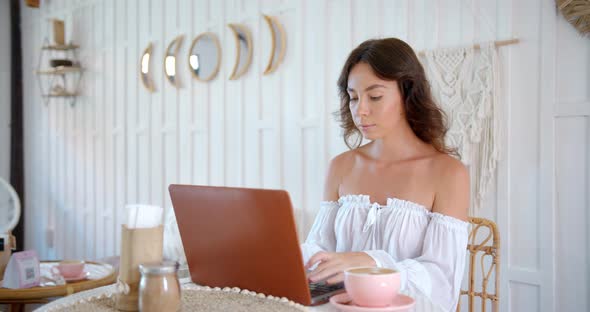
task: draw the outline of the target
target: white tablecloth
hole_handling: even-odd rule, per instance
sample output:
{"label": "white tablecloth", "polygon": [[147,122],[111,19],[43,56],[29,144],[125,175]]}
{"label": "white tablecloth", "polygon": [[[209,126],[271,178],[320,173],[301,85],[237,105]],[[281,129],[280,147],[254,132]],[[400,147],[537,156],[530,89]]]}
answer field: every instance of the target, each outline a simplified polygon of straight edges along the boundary
{"label": "white tablecloth", "polygon": [[[44,312],[60,310],[59,308],[73,304],[82,300],[86,300],[93,298],[103,297],[116,292],[115,284],[106,286],[74,294],[49,303],[34,311]],[[408,294],[416,300],[416,305],[410,312],[434,312],[443,311],[440,308],[433,306],[427,298],[417,294]],[[338,309],[328,303],[320,306],[308,307],[307,310],[311,312],[338,312]],[[193,285],[189,278],[184,278],[180,280],[183,287]]]}

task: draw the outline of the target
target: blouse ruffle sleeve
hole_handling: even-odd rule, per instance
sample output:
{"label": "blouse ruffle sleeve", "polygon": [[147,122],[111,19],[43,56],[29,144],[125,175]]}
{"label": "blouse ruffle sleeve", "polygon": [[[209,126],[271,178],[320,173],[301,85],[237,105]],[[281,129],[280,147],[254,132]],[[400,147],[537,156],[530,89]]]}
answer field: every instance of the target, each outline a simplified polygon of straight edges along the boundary
{"label": "blouse ruffle sleeve", "polygon": [[301,246],[304,263],[305,263],[316,253],[320,251],[335,251],[336,246],[335,227],[335,219],[340,206],[338,202],[330,202],[326,201],[321,203],[319,211],[312,227],[305,242]]}
{"label": "blouse ruffle sleeve", "polygon": [[373,258],[379,267],[385,267],[395,269],[401,272],[401,290],[410,293],[420,292],[445,311],[455,311],[458,300],[466,258],[466,248],[468,240],[468,223],[455,218],[437,213],[432,213],[426,232],[421,255],[412,259],[395,259],[391,254],[384,250],[369,250],[365,252]]}

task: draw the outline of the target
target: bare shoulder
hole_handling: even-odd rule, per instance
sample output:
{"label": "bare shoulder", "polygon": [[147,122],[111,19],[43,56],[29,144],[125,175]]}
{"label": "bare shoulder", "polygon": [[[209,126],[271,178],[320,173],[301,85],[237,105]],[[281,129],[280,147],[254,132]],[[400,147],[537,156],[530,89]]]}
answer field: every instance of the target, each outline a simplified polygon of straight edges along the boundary
{"label": "bare shoulder", "polygon": [[469,171],[460,160],[446,154],[442,154],[434,158],[432,165],[433,178],[436,186],[435,194],[435,198],[432,211],[447,215],[467,222],[470,199],[470,190]]}
{"label": "bare shoulder", "polygon": [[330,162],[328,167],[324,189],[324,200],[329,201],[335,201],[339,199],[338,191],[342,178],[350,169],[354,163],[354,159],[356,152],[355,150],[351,150],[342,153],[334,157]]}

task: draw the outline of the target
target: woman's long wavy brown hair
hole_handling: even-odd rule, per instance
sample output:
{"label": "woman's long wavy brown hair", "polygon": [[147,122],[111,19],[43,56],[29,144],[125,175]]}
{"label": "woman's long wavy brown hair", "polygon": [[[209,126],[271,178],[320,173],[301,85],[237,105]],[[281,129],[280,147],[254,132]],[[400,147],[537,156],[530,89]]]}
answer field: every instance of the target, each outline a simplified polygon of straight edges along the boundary
{"label": "woman's long wavy brown hair", "polygon": [[435,102],[432,96],[429,83],[426,78],[425,72],[413,49],[405,42],[396,38],[387,38],[376,40],[368,40],[362,43],[351,52],[341,72],[338,82],[340,101],[340,108],[337,113],[340,124],[344,131],[344,141],[350,149],[358,148],[362,141],[362,135],[354,123],[349,106],[350,98],[347,91],[348,85],[348,79],[351,69],[358,63],[367,63],[381,80],[397,81],[404,105],[406,118],[413,132],[424,142],[430,144],[439,152],[458,156],[456,149],[451,148],[445,145],[444,138],[448,129],[446,123],[446,115]]}

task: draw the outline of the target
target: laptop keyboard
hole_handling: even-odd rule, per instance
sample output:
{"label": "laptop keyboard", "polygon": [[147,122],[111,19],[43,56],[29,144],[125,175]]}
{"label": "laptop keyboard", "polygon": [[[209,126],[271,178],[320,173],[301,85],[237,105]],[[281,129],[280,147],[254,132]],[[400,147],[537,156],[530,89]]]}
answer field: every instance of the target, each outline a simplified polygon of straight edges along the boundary
{"label": "laptop keyboard", "polygon": [[328,284],[321,282],[323,283],[310,283],[309,286],[312,298],[336,291],[344,288],[344,287],[343,283],[333,284]]}

